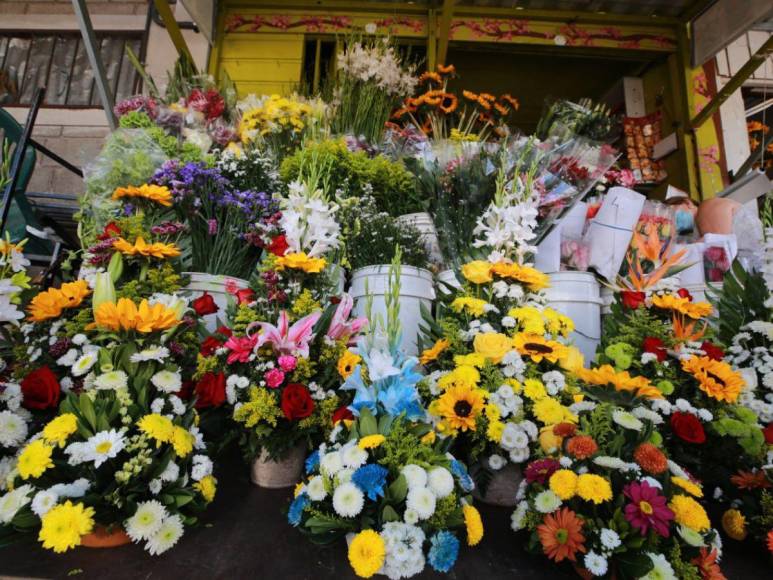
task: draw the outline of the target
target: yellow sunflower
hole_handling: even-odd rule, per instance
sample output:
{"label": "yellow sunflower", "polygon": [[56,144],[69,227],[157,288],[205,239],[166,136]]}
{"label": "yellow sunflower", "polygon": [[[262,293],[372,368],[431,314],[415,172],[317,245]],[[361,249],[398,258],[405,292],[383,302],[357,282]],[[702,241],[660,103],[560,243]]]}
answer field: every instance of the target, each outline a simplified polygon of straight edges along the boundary
{"label": "yellow sunflower", "polygon": [[113,244],[113,248],[125,255],[130,256],[134,256],[151,257],[161,259],[180,256],[181,251],[175,244],[167,244],[159,242],[155,243],[148,243],[139,235],[133,244],[122,238],[118,238]]}
{"label": "yellow sunflower", "polygon": [[162,304],[158,303],[151,306],[147,300],[143,299],[138,306],[130,299],[120,298],[117,303],[105,302],[99,305],[94,314],[95,326],[115,331],[123,330],[127,331],[134,330],[141,333],[148,333],[160,330],[166,330],[178,324],[179,320],[176,312]]}
{"label": "yellow sunflower", "polygon": [[50,319],[59,317],[62,313],[64,309],[74,308],[80,305],[85,297],[87,297],[91,292],[85,280],[79,280],[75,282],[65,283],[59,288],[50,288],[47,290],[39,293],[32,299],[28,308],[29,320],[36,322],[41,322]]}
{"label": "yellow sunflower", "polygon": [[323,258],[316,258],[308,256],[305,252],[300,252],[296,253],[289,253],[278,258],[276,262],[277,271],[281,271],[286,268],[298,270],[308,273],[320,273],[326,267],[326,260]]}
{"label": "yellow sunflower", "polygon": [[543,336],[533,334],[519,333],[513,339],[513,344],[516,349],[522,355],[530,357],[533,362],[538,363],[544,359],[552,363],[555,363],[567,354],[567,347],[564,345],[555,341],[547,340]]}
{"label": "yellow sunflower", "polygon": [[449,341],[445,339],[438,339],[430,349],[425,349],[420,356],[420,362],[422,365],[426,365],[431,362],[436,360],[450,345]]}
{"label": "yellow sunflower", "polygon": [[172,207],[172,195],[168,187],[148,184],[144,184],[138,187],[133,186],[125,187],[120,187],[115,190],[112,196],[112,200],[118,200],[122,198],[141,198],[158,203],[166,207]]}
{"label": "yellow sunflower", "polygon": [[633,392],[636,396],[654,399],[658,399],[663,398],[661,391],[651,384],[647,378],[643,377],[631,377],[627,371],[618,372],[610,365],[601,365],[603,366],[591,369],[579,368],[575,369],[575,373],[579,379],[590,385],[601,386],[611,386],[617,391],[624,391]]}
{"label": "yellow sunflower", "polygon": [[716,400],[733,403],[737,400],[745,384],[741,374],[735,371],[725,361],[717,361],[708,357],[693,356],[681,362],[683,370],[692,375],[698,382],[699,389]]}
{"label": "yellow sunflower", "polygon": [[536,292],[549,286],[549,277],[542,272],[534,268],[513,263],[499,262],[492,266],[491,272],[501,278],[505,278],[515,280],[527,286],[529,290]]}
{"label": "yellow sunflower", "polygon": [[484,395],[482,390],[466,386],[454,386],[445,391],[437,401],[436,411],[451,427],[464,431],[476,429],[476,420],[484,407]]}
{"label": "yellow sunflower", "polygon": [[342,378],[347,379],[354,371],[356,367],[362,360],[360,356],[347,349],[338,360],[337,369]]}
{"label": "yellow sunflower", "polygon": [[672,310],[696,320],[708,316],[712,313],[713,309],[709,303],[703,302],[692,303],[688,298],[679,296],[674,294],[666,294],[662,295],[654,295],[652,298],[652,306],[666,310]]}

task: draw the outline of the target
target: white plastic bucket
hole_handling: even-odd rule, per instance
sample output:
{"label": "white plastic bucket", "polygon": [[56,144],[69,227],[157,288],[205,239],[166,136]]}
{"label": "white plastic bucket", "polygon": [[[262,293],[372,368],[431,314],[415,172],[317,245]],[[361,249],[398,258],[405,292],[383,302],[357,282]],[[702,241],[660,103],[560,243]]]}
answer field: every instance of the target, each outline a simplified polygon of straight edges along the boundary
{"label": "white plastic bucket", "polygon": [[[400,284],[400,319],[402,330],[402,349],[406,355],[418,355],[417,343],[422,320],[421,305],[431,312],[435,296],[432,273],[427,270],[408,266],[402,266]],[[367,291],[373,296],[372,315],[386,323],[386,308],[385,297],[388,291],[389,265],[378,265],[358,269],[353,272],[349,293],[355,301],[354,312],[356,316],[366,316],[366,280],[367,282]]]}
{"label": "white plastic bucket", "polygon": [[600,296],[602,304],[601,311],[602,315],[611,314],[611,306],[615,301],[615,295],[614,291],[610,287],[602,286],[600,290]]}
{"label": "white plastic bucket", "polygon": [[219,312],[203,316],[203,320],[208,331],[213,332],[225,321],[225,312],[228,302],[228,296],[239,290],[248,288],[250,284],[245,280],[233,277],[196,272],[184,272],[183,274],[190,277],[190,283],[182,289],[191,301],[197,299],[206,292],[212,296]]}
{"label": "white plastic bucket", "polygon": [[430,262],[437,264],[442,264],[443,260],[442,253],[440,249],[437,231],[433,220],[429,213],[425,212],[417,212],[419,213],[405,214],[396,218],[396,222],[412,226],[420,232],[423,243],[429,255]]}
{"label": "white plastic bucket", "polygon": [[462,286],[455,274],[454,270],[450,269],[441,271],[437,275],[437,289],[440,294],[447,295],[453,293],[449,290],[448,285],[455,289],[460,289]]}
{"label": "white plastic bucket", "polygon": [[550,274],[551,285],[545,292],[550,307],[564,314],[572,319],[576,330],[569,336],[572,342],[583,353],[586,366],[590,364],[594,357],[601,339],[601,311],[602,301],[600,295],[600,286],[593,273],[576,271],[563,271]]}

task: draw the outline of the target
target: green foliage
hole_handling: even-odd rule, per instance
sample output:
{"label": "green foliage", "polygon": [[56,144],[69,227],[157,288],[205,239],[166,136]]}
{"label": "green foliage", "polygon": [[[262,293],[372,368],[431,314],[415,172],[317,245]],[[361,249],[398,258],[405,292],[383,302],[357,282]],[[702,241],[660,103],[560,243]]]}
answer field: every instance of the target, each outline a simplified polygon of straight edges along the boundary
{"label": "green foliage", "polygon": [[171,294],[179,290],[182,285],[182,279],[169,262],[164,262],[157,268],[152,268],[147,271],[147,275],[144,279],[134,278],[120,285],[117,289],[117,298],[129,298],[137,302],[155,293],[162,293]]}
{"label": "green foliage", "polygon": [[589,413],[581,415],[581,430],[586,434],[592,437],[602,449],[611,442],[615,435],[616,428],[612,418],[612,410],[610,406],[606,404],[599,404]]}
{"label": "green foliage", "polygon": [[764,279],[760,273],[747,273],[739,261],[734,261],[732,268],[724,275],[722,291],[713,293],[712,299],[718,311],[718,316],[714,322],[719,340],[726,345],[731,344],[734,336],[740,332],[741,327],[755,320],[767,320],[769,315],[765,302],[768,296],[768,291]]}
{"label": "green foliage", "polygon": [[379,463],[390,469],[398,471],[404,466],[408,464],[426,465],[431,463],[435,454],[431,447],[421,444],[418,436],[410,430],[409,425],[404,419],[398,418],[392,422],[390,431],[380,449],[383,454],[383,458],[379,460]]}

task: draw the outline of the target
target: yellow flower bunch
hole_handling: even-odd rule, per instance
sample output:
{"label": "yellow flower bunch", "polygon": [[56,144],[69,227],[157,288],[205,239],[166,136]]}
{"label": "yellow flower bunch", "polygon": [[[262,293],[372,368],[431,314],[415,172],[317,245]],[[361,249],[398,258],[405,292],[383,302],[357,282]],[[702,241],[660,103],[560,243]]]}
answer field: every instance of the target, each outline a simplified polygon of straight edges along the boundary
{"label": "yellow flower bunch", "polygon": [[516,350],[523,356],[529,357],[533,362],[538,363],[544,360],[555,363],[562,359],[568,354],[568,350],[566,346],[556,341],[546,339],[542,336],[533,334],[519,333],[513,339],[513,344]]}
{"label": "yellow flower bunch", "polygon": [[118,187],[114,192],[112,196],[112,200],[118,200],[124,198],[135,198],[146,199],[157,203],[168,208],[172,206],[172,195],[170,190],[166,186],[162,186],[149,184],[144,184],[138,187],[133,186],[123,187]]}
{"label": "yellow flower bunch", "polygon": [[463,507],[463,515],[465,523],[467,536],[467,544],[470,546],[475,546],[482,540],[484,533],[484,529],[481,516],[477,509],[471,505],[465,504]]}
{"label": "yellow flower bunch", "polygon": [[48,469],[54,466],[52,459],[53,448],[40,438],[29,443],[22,451],[19,456],[17,463],[17,468],[22,479],[25,480],[39,477]]}
{"label": "yellow flower bunch", "polygon": [[162,443],[170,443],[178,457],[185,457],[193,451],[194,437],[188,430],[183,427],[174,425],[172,421],[167,417],[155,413],[143,416],[137,423],[138,428],[144,433],[154,440],[159,447]]}
{"label": "yellow flower bunch", "polygon": [[533,406],[533,412],[537,419],[545,425],[554,425],[563,422],[568,422],[577,423],[577,417],[571,413],[571,411],[554,398],[547,396],[536,401]]}
{"label": "yellow flower bunch", "polygon": [[97,327],[114,331],[135,331],[145,334],[161,330],[166,330],[175,326],[180,322],[176,311],[158,303],[151,306],[147,300],[143,299],[138,306],[130,299],[120,298],[117,303],[105,302],[99,305],[94,314],[94,320]]}
{"label": "yellow flower bunch", "polygon": [[708,530],[711,526],[709,518],[704,509],[699,503],[689,496],[679,494],[674,496],[668,506],[674,512],[676,523],[683,525],[692,530],[698,532],[702,532]]}
{"label": "yellow flower bunch", "polygon": [[462,386],[470,388],[477,387],[480,381],[480,373],[475,367],[467,365],[461,365],[438,379],[438,387],[444,391],[457,386]]}
{"label": "yellow flower bunch", "polygon": [[139,235],[133,244],[121,237],[116,240],[113,244],[113,248],[117,251],[128,256],[138,256],[161,259],[180,256],[181,251],[175,244],[169,244],[158,242],[149,244]]}
{"label": "yellow flower bunch", "polygon": [[519,330],[527,334],[543,335],[546,329],[545,322],[543,315],[538,308],[528,306],[512,308],[508,311],[508,315],[516,320]]}
{"label": "yellow flower bunch", "polygon": [[745,385],[745,381],[740,373],[733,370],[729,364],[723,361],[718,361],[705,356],[692,356],[688,359],[682,361],[682,368],[698,381],[698,386],[706,395],[719,401],[725,401],[733,404],[738,398]]}
{"label": "yellow flower bunch", "polygon": [[365,578],[369,578],[375,574],[384,564],[386,552],[385,544],[383,539],[375,530],[365,530],[358,533],[352,540],[348,549],[348,559],[355,573],[360,577]]}
{"label": "yellow flower bunch", "polygon": [[574,371],[579,379],[590,385],[603,386],[611,386],[617,391],[629,391],[633,392],[638,396],[653,399],[661,399],[663,396],[659,389],[651,384],[647,378],[643,377],[631,377],[627,371],[618,372],[610,365],[601,365],[603,366],[591,369],[579,368]]}
{"label": "yellow flower bunch", "polygon": [[65,413],[50,421],[44,428],[42,432],[44,438],[47,443],[63,447],[70,436],[77,431],[77,417],[71,413]]}
{"label": "yellow flower bunch", "polygon": [[450,306],[452,310],[458,313],[465,311],[474,316],[482,316],[485,312],[485,308],[488,303],[484,300],[467,296],[464,296],[454,299]]}
{"label": "yellow flower bunch", "polygon": [[476,352],[463,355],[454,355],[454,363],[459,366],[471,366],[475,368],[481,368],[485,365],[486,359],[484,356]]}
{"label": "yellow flower bunch", "polygon": [[559,336],[567,337],[570,333],[574,331],[575,327],[573,320],[569,317],[551,308],[546,308],[541,312],[544,318],[547,331],[554,336]]}
{"label": "yellow flower bunch", "polygon": [[91,293],[88,284],[85,280],[78,280],[77,282],[65,283],[59,288],[50,288],[43,292],[38,293],[31,301],[28,309],[30,321],[41,322],[50,319],[59,317],[65,309],[74,308],[80,305],[84,299]]}
{"label": "yellow flower bunch", "polygon": [[384,435],[379,434],[376,434],[363,437],[358,441],[358,448],[365,450],[370,449],[378,447],[384,443],[386,439]]}
{"label": "yellow flower bunch", "polygon": [[318,273],[322,272],[326,265],[326,260],[323,258],[316,258],[310,257],[304,252],[289,253],[277,258],[276,263],[276,270],[281,271],[286,268],[298,270],[308,273]]}
{"label": "yellow flower bunch", "polygon": [[298,297],[293,302],[291,308],[292,312],[296,317],[300,318],[322,308],[321,307],[320,303],[314,299],[310,289],[304,289]]}
{"label": "yellow flower bunch", "polygon": [[256,133],[263,135],[288,131],[294,133],[300,133],[305,127],[308,117],[314,112],[311,105],[294,97],[283,97],[275,93],[260,100],[256,106],[243,113],[239,126],[239,132],[242,142],[247,143],[253,140]]}
{"label": "yellow flower bunch", "polygon": [[207,503],[209,503],[215,498],[217,481],[212,475],[207,475],[193,485],[193,486],[202,496]]}
{"label": "yellow flower bunch", "polygon": [[493,277],[491,272],[492,264],[486,261],[476,260],[463,265],[461,268],[462,275],[469,281],[475,284],[484,284],[492,281]]}
{"label": "yellow flower bunch", "polygon": [[249,400],[241,405],[239,408],[234,410],[233,418],[238,422],[243,424],[250,429],[263,422],[275,428],[278,423],[278,419],[282,416],[282,411],[278,406],[275,397],[266,389],[253,386],[248,389]]}

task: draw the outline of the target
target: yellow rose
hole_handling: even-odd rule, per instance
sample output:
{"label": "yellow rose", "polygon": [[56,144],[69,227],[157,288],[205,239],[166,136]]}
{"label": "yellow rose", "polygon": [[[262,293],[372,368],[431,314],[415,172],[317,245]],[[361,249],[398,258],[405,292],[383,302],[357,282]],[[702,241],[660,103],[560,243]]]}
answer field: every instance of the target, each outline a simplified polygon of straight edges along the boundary
{"label": "yellow rose", "polygon": [[462,273],[467,280],[475,284],[484,284],[492,281],[491,268],[491,264],[485,261],[480,260],[476,260],[463,265],[461,268]]}
{"label": "yellow rose", "polygon": [[505,354],[513,349],[512,340],[504,334],[491,332],[493,333],[483,333],[476,335],[473,344],[475,352],[481,355],[495,363],[500,363]]}

